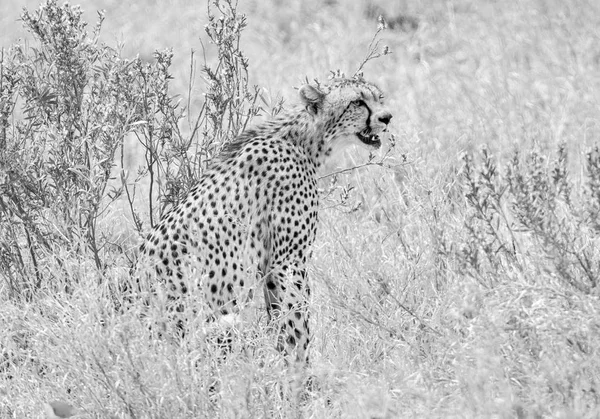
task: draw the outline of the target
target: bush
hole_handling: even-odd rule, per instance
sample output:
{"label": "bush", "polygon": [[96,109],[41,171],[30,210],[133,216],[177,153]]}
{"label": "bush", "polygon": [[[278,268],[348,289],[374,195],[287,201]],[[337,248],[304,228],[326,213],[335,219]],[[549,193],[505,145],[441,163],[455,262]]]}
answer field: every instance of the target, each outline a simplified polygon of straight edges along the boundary
{"label": "bush", "polygon": [[[48,0],[35,12],[24,11],[21,19],[39,44],[33,48],[17,44],[2,54],[0,84],[0,229],[3,239],[0,243],[0,267],[11,297],[31,297],[37,291],[48,286],[71,289],[63,279],[69,268],[64,258],[73,256],[83,264],[92,261],[91,274],[100,280],[114,258],[106,252],[119,253],[131,258],[129,253],[115,247],[114,240],[98,228],[99,219],[115,208],[114,202],[125,196],[136,229],[140,234],[144,228],[138,196],[140,183],[145,180],[150,224],[154,224],[157,213],[155,202],[159,202],[158,218],[166,207],[177,201],[197,180],[202,170],[223,144],[241,132],[262,109],[257,105],[261,90],[248,83],[248,62],[239,48],[239,40],[247,21],[230,1],[214,3],[222,16],[216,17],[209,6],[209,23],[205,30],[218,55],[218,62],[211,66],[206,62],[202,68],[208,87],[203,106],[193,119],[188,114],[189,130],[181,129],[186,113],[179,100],[169,92],[171,56],[170,51],[156,52],[152,64],[139,59],[123,59],[117,50],[99,43],[98,38],[103,19],[102,13],[92,32],[88,32],[79,7]],[[135,135],[141,147],[146,162],[138,170],[136,178],[132,181],[125,157],[137,149],[127,149],[125,138]],[[277,103],[271,111],[276,112],[281,105]]]}
{"label": "bush", "polygon": [[22,295],[29,298],[36,291],[52,282],[61,284],[60,277],[64,268],[63,250],[92,259],[100,272],[104,267],[102,254],[106,243],[96,230],[98,217],[119,194],[107,190],[115,155],[125,136],[140,119],[134,103],[127,96],[132,79],[131,64],[120,59],[115,51],[97,42],[102,16],[91,34],[87,32],[78,7],[60,6],[50,0],[35,13],[23,12],[22,21],[40,44],[36,47],[14,46],[3,55],[1,65],[1,103],[2,137],[0,141],[0,158],[2,202],[0,209],[0,229],[5,239],[1,242],[2,268],[12,296]]}
{"label": "bush", "polygon": [[598,223],[600,203],[599,199],[600,155],[597,147],[587,153],[587,168],[582,188],[578,191],[568,169],[568,157],[565,143],[558,147],[555,159],[550,161],[536,150],[528,151],[524,159],[517,149],[508,163],[504,172],[500,172],[494,159],[486,148],[481,149],[481,162],[475,162],[473,155],[465,154],[463,160],[462,185],[464,189],[468,210],[465,226],[468,238],[463,246],[461,258],[468,272],[488,285],[492,285],[500,272],[515,269],[521,271],[534,270],[536,265],[552,271],[567,286],[585,293],[597,293],[600,270],[599,234]]}

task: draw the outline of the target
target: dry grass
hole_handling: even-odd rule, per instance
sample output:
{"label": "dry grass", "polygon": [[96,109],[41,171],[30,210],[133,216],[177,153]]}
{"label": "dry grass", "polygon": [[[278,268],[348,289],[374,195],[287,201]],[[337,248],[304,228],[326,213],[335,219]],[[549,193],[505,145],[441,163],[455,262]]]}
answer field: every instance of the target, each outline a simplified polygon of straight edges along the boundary
{"label": "dry grass", "polygon": [[[583,190],[585,151],[597,141],[600,130],[600,36],[597,25],[600,9],[594,1],[557,0],[509,2],[463,0],[449,1],[396,1],[392,7],[380,2],[390,21],[405,15],[419,20],[417,30],[387,30],[383,38],[394,54],[366,64],[366,77],[380,84],[394,113],[393,127],[398,143],[384,167],[371,166],[340,176],[340,181],[354,186],[346,206],[325,202],[311,270],[314,291],[312,365],[319,387],[305,405],[292,404],[293,378],[274,348],[274,336],[265,330],[263,317],[246,322],[231,356],[222,365],[207,340],[212,334],[202,322],[180,344],[155,338],[146,325],[163,315],[157,312],[141,320],[135,308],[123,315],[112,312],[109,288],[91,262],[66,253],[69,264],[62,280],[73,288],[67,294],[55,283],[31,302],[13,302],[0,290],[0,417],[42,417],[44,403],[59,399],[74,405],[84,417],[330,417],[385,418],[406,417],[591,418],[600,416],[600,305],[598,289],[585,293],[566,285],[540,241],[528,232],[518,233],[518,263],[500,259],[499,265],[472,269],[462,252],[470,240],[465,227],[470,221],[464,183],[460,179],[463,152],[477,151],[483,143],[496,155],[503,169],[512,150],[536,147],[544,156],[552,156],[560,142],[568,144],[570,173],[575,191]],[[240,7],[250,20],[243,47],[250,60],[250,81],[266,88],[274,100],[280,94],[291,103],[303,78],[323,77],[333,68],[352,73],[364,55],[377,21],[367,16],[368,2],[314,1],[293,2],[245,1]],[[199,40],[205,19],[203,7],[182,1],[123,3],[105,0],[83,5],[90,22],[94,21],[93,8],[107,8],[104,38],[108,44],[124,43],[123,54],[149,56],[155,48],[174,47],[174,90],[186,95],[190,48],[201,51]],[[14,3],[0,6],[0,41],[7,47],[19,27]],[[103,232],[120,240],[134,230],[129,221],[114,214],[100,224]],[[222,380],[221,399],[211,406],[207,391],[211,370],[217,368]],[[126,264],[117,260],[104,277],[116,282],[129,276]],[[350,150],[341,166],[367,159],[363,150]],[[192,107],[199,107],[203,86],[197,74]],[[598,233],[586,232],[587,248],[597,248]]]}

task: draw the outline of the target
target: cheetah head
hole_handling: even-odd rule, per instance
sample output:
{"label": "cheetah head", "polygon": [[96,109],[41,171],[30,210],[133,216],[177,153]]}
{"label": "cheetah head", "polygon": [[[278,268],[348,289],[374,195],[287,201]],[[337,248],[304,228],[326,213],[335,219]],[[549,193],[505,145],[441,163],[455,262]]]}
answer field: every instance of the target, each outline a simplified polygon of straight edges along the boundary
{"label": "cheetah head", "polygon": [[301,87],[299,91],[300,97],[307,110],[323,122],[326,140],[329,146],[333,148],[349,144],[356,144],[366,146],[370,148],[379,148],[381,144],[379,134],[386,130],[393,115],[383,106],[383,94],[379,88],[359,77],[353,78],[338,78],[331,80],[329,84],[316,87],[308,84]]}

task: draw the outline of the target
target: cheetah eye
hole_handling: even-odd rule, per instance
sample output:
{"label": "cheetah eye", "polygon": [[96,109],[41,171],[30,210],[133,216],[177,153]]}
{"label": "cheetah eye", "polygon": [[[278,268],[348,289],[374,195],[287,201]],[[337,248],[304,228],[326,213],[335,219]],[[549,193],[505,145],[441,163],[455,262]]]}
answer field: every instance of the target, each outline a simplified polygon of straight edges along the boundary
{"label": "cheetah eye", "polygon": [[366,104],[363,99],[352,100],[351,104],[358,107],[361,106],[366,106]]}

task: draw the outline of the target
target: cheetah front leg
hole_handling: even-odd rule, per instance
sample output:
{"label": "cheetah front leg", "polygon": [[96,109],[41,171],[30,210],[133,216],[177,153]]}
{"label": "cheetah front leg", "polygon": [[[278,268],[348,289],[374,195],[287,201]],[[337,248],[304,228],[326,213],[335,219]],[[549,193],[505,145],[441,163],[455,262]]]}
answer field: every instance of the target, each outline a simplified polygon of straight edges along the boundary
{"label": "cheetah front leg", "polygon": [[279,269],[273,269],[269,274],[265,275],[265,283],[264,288],[265,300],[270,323],[277,326],[279,332],[277,348],[289,358],[295,358],[299,364],[308,364],[308,354],[307,350],[310,340],[308,303],[310,292],[306,269],[283,267]]}

